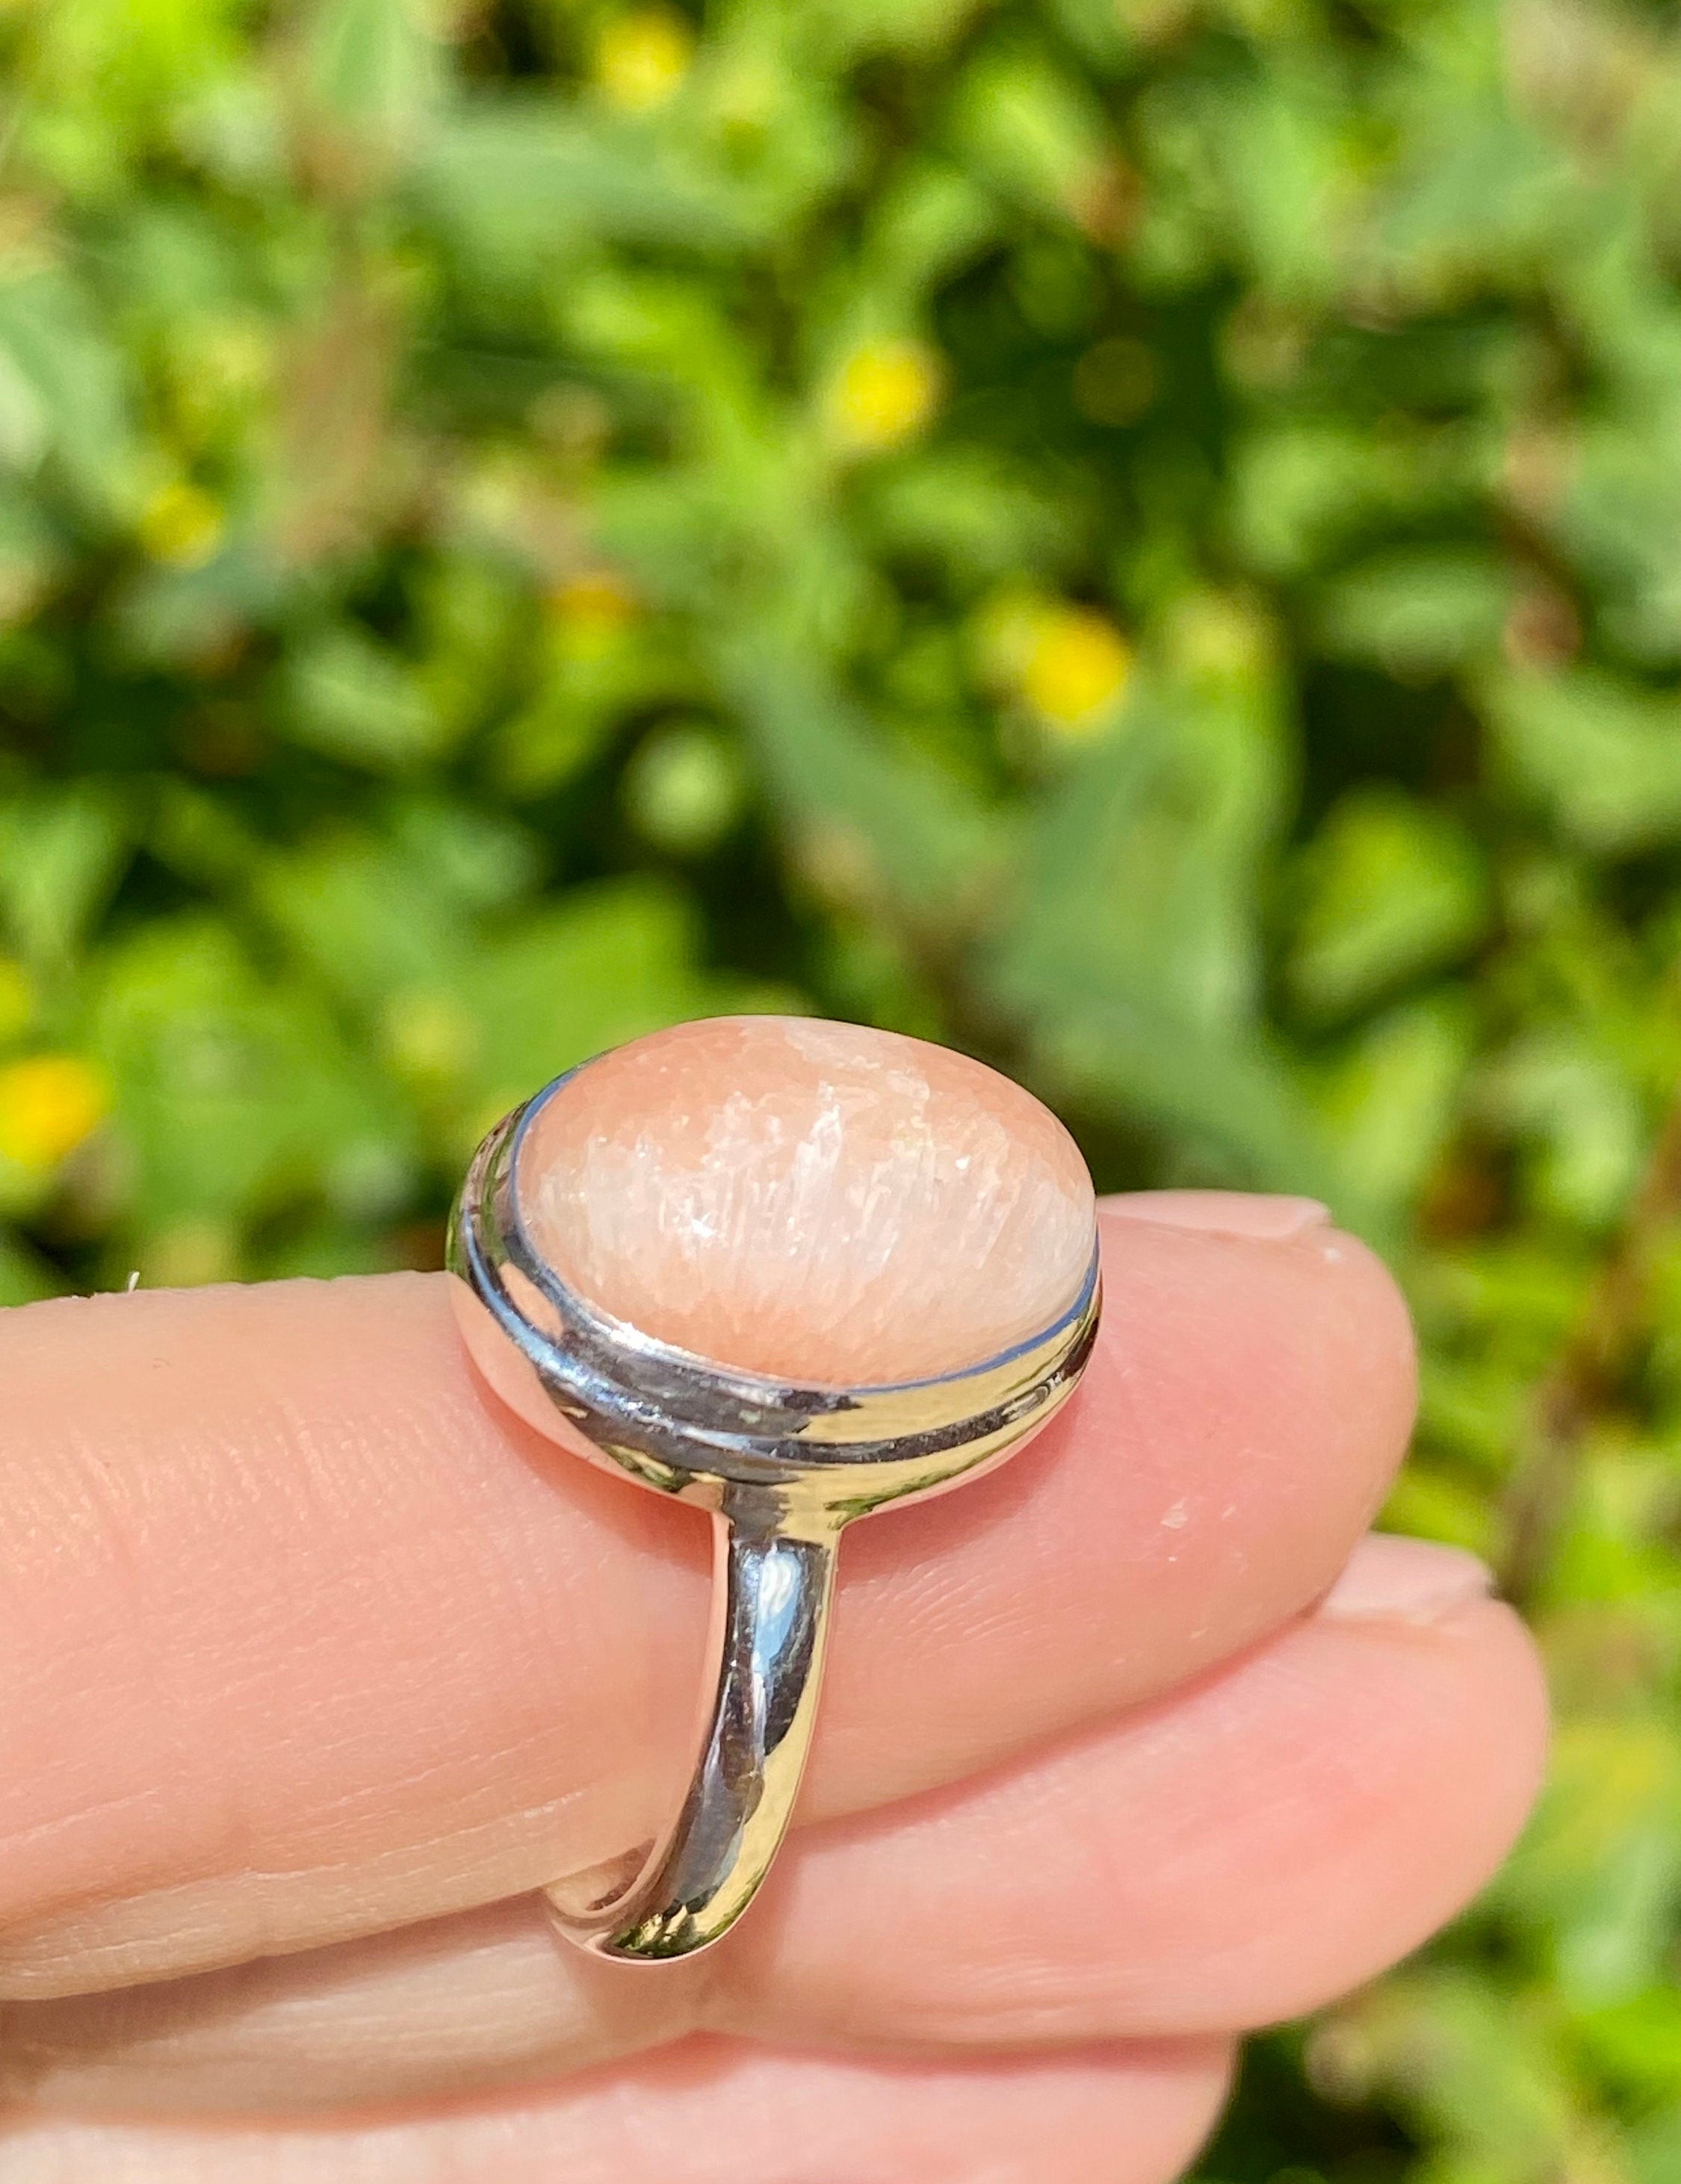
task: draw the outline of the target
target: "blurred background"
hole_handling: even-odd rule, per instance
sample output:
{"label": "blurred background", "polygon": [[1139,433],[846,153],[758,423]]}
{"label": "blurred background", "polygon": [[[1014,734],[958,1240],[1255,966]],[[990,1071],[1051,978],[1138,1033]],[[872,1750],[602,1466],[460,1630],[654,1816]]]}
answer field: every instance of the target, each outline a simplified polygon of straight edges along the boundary
{"label": "blurred background", "polygon": [[730,0],[700,14],[570,0],[5,0],[0,37],[0,1295],[438,1264],[450,1185],[485,1123],[541,1079],[601,1046],[688,1014],[774,1006],[861,1018],[967,1047],[1031,1084],[1071,1122],[1103,1187],[1206,1182],[1318,1193],[1392,1257],[1419,1315],[1426,1355],[1420,1449],[1389,1520],[1489,1555],[1542,1633],[1562,1717],[1553,1789],[1521,1854],[1452,1936],[1319,2023],[1258,2042],[1233,2116],[1203,2167],[1214,2184],[1673,2184],[1681,2178],[1681,17],[1672,0]]}

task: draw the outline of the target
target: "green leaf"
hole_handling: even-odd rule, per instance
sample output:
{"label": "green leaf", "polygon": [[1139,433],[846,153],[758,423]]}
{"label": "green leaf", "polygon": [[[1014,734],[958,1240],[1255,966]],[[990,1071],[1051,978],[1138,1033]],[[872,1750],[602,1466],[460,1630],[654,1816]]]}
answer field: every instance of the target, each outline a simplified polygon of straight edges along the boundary
{"label": "green leaf", "polygon": [[1586,424],[1573,460],[1572,479],[1553,526],[1572,560],[1590,573],[1607,627],[1621,646],[1639,660],[1670,670],[1681,657],[1681,572],[1674,547],[1681,529],[1681,404],[1674,400],[1654,393],[1640,409]]}
{"label": "green leaf", "polygon": [[1516,2184],[1567,2168],[1573,2131],[1572,2086],[1544,2020],[1514,2008],[1505,1994],[1457,1967],[1398,1975],[1340,2014],[1364,2051],[1366,2065],[1411,2127],[1442,2145],[1442,2158],[1456,2163],[1450,2174]]}
{"label": "green leaf", "polygon": [[412,0],[316,0],[309,18],[305,45],[309,86],[321,113],[343,136],[341,156],[369,178],[416,150],[441,87],[439,47],[426,25],[425,11]]}
{"label": "green leaf", "polygon": [[1455,1117],[1456,1098],[1472,1060],[1473,1028],[1457,996],[1433,997],[1380,1017],[1343,1050],[1323,1079],[1319,1106],[1335,1149],[1343,1180],[1337,1201],[1352,1223],[1390,1245],[1441,1150]]}
{"label": "green leaf", "polygon": [[104,784],[86,781],[56,789],[42,789],[0,802],[0,911],[12,945],[31,961],[56,969],[75,952],[116,885],[132,842],[132,820],[118,793]]}
{"label": "green leaf", "polygon": [[1240,554],[1269,573],[1285,577],[1304,571],[1370,528],[1414,522],[1448,513],[1469,499],[1472,484],[1464,443],[1444,428],[1426,432],[1393,419],[1375,429],[1362,421],[1343,419],[1335,414],[1282,421],[1244,436],[1237,448],[1229,520]]}
{"label": "green leaf", "polygon": [[411,187],[426,214],[453,239],[467,265],[481,253],[489,267],[515,270],[548,262],[588,238],[716,249],[738,243],[751,231],[744,197],[679,144],[542,100],[504,98],[463,106],[437,133],[416,170]]}
{"label": "green leaf", "polygon": [[1488,676],[1478,687],[1481,701],[1498,735],[1501,753],[1519,787],[1544,807],[1564,834],[1596,854],[1623,855],[1681,838],[1681,699],[1651,694],[1600,671],[1585,668],[1555,675],[1501,673]]}
{"label": "green leaf", "polygon": [[865,902],[947,941],[973,929],[987,908],[1006,849],[1001,822],[952,775],[911,748],[892,744],[809,660],[768,632],[747,647],[732,648],[721,665],[722,677],[744,721],[796,856],[820,889],[844,901]]}
{"label": "green leaf", "polygon": [[984,51],[966,70],[956,98],[951,122],[955,142],[973,166],[1008,195],[1034,209],[1082,225],[1102,219],[1106,179],[1114,155],[1103,108],[1086,84],[1061,68],[1047,53],[1027,44],[1006,41]]}
{"label": "green leaf", "polygon": [[1488,655],[1495,649],[1514,601],[1515,586],[1510,570],[1494,555],[1466,549],[1404,549],[1372,557],[1330,580],[1321,591],[1317,615],[1319,631],[1327,651],[1379,662],[1390,674],[1405,679],[1437,676]]}
{"label": "green leaf", "polygon": [[83,507],[105,519],[126,509],[136,491],[137,456],[129,411],[125,362],[86,294],[66,274],[45,270],[0,281],[0,454],[14,466],[27,470],[49,454]]}
{"label": "green leaf", "polygon": [[372,1011],[394,993],[433,985],[464,963],[470,941],[458,902],[419,857],[405,855],[387,844],[365,835],[346,835],[267,862],[255,880],[254,900],[286,939],[295,958],[342,1000]]}
{"label": "green leaf", "polygon": [[760,1005],[749,988],[705,973],[699,961],[700,935],[693,908],[675,891],[649,880],[626,880],[579,889],[483,947],[462,976],[456,996],[475,1026],[482,1111],[473,1133],[553,1076],[606,1048],[684,1018]]}
{"label": "green leaf", "polygon": [[1481,1077],[1479,1104],[1528,1155],[1537,1200],[1546,1210],[1590,1228],[1615,1222],[1628,1205],[1647,1158],[1647,1125],[1640,1099],[1615,1055],[1574,1030],[1536,1028],[1515,1043]]}
{"label": "green leaf", "polygon": [[155,922],[106,957],[91,1015],[92,1050],[108,1069],[114,1089],[114,1125],[131,1161],[134,1217],[148,1234],[223,1229],[234,1237],[248,1223],[299,1203],[324,1199],[349,1218],[388,1211],[406,1195],[413,1157],[412,1129],[389,1094],[341,1035],[324,1006],[290,981],[260,977],[227,932],[203,916]]}
{"label": "green leaf", "polygon": [[913,162],[880,200],[864,242],[865,278],[878,311],[885,318],[887,298],[896,296],[905,308],[919,302],[935,285],[952,276],[983,248],[997,229],[995,209],[989,194],[958,168],[944,161],[923,158]]}
{"label": "green leaf", "polygon": [[1409,978],[1458,961],[1487,929],[1489,910],[1487,878],[1474,840],[1449,817],[1393,789],[1374,788],[1350,794],[1339,803],[1297,864],[1299,911],[1287,959],[1290,987],[1302,1006],[1317,1017],[1332,1019],[1352,1013]]}
{"label": "green leaf", "polygon": [[1110,737],[1067,772],[1037,813],[1014,911],[985,965],[997,1003],[1029,1028],[1047,1078],[1075,1101],[1138,1112],[1225,1174],[1281,1190],[1315,1190],[1330,1173],[1306,1105],[1257,1021],[1259,950],[1249,880],[1276,818],[1282,782],[1279,727],[1262,693],[1241,688],[1224,694],[1147,691],[1132,698]]}
{"label": "green leaf", "polygon": [[1300,48],[1288,61],[1281,54],[1270,70],[1208,101],[1204,125],[1215,142],[1226,189],[1230,233],[1240,237],[1261,292],[1296,304],[1317,304],[1334,293],[1343,275],[1343,260],[1358,231],[1355,220],[1364,163],[1355,148],[1333,69]]}
{"label": "green leaf", "polygon": [[1248,1023],[1258,1000],[1259,948],[1252,897],[1253,874],[1279,816],[1284,760],[1278,726],[1263,703],[1202,700],[1188,693],[1143,692],[1131,699],[1113,733],[1066,772],[1042,804],[1032,833],[1025,890],[999,959],[1001,978],[1016,992],[1136,997],[1189,1027],[1210,1029]]}
{"label": "green leaf", "polygon": [[1057,1104],[1091,1117],[1120,1116],[1152,1127],[1175,1150],[1175,1175],[1249,1188],[1337,1197],[1338,1179],[1319,1129],[1282,1052],[1259,1031],[1211,1033],[1148,996],[1035,996],[1013,983],[1003,983],[997,997],[1002,1007],[1026,1025],[1037,1082]]}
{"label": "green leaf", "polygon": [[1434,97],[1432,111],[1412,139],[1410,173],[1385,211],[1384,241],[1403,277],[1431,303],[1455,303],[1472,293],[1488,274],[1519,281],[1543,273],[1591,224],[1593,214],[1566,158],[1522,116],[1488,98],[1466,97],[1465,87],[1426,78],[1412,86],[1416,98]]}
{"label": "green leaf", "polygon": [[1681,1745],[1670,1722],[1609,1717],[1568,1721],[1557,1732],[1552,1779],[1525,1842],[1502,1883],[1502,1893],[1527,1922],[1543,1922],[1557,1951],[1557,1972],[1569,1994],[1592,2008],[1638,1994],[1666,1977],[1665,1941],[1681,1910],[1681,1843],[1673,1823],[1681,1791]]}
{"label": "green leaf", "polygon": [[276,724],[293,741],[353,766],[383,772],[408,772],[443,750],[452,732],[430,704],[413,666],[367,636],[345,624],[310,636],[286,661],[273,688]]}
{"label": "green leaf", "polygon": [[1030,571],[1049,575],[1074,560],[1079,536],[1072,512],[1030,471],[981,448],[934,447],[881,467],[865,487],[869,521],[877,543],[890,553],[936,564],[958,596],[971,595],[984,585]]}
{"label": "green leaf", "polygon": [[1645,2116],[1628,2132],[1626,2142],[1626,2157],[1631,2184],[1681,2184],[1681,2110],[1671,2109]]}
{"label": "green leaf", "polygon": [[925,57],[952,43],[969,20],[980,11],[980,0],[813,0],[807,11],[820,26],[819,34],[832,64],[879,53],[907,53]]}

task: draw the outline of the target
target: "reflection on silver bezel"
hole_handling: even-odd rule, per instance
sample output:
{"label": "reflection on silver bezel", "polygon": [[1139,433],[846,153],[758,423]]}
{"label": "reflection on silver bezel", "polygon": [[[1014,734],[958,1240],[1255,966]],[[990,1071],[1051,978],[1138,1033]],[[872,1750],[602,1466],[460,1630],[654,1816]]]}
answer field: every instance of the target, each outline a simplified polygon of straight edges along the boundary
{"label": "reflection on silver bezel", "polygon": [[[969,1470],[992,1449],[1013,1445],[1073,1389],[1095,1338],[1101,1301],[1096,1243],[1076,1298],[1042,1333],[979,1365],[940,1379],[857,1389],[796,1385],[723,1367],[601,1315],[567,1284],[533,1248],[520,1212],[516,1178],[527,1128],[578,1071],[559,1076],[498,1124],[483,1143],[466,1177],[451,1223],[448,1261],[534,1368],[557,1408],[593,1444],[667,1492],[698,1474],[745,1485],[772,1485],[835,1468],[891,1466],[938,1475]],[[882,1498],[916,1490],[909,1475]]]}

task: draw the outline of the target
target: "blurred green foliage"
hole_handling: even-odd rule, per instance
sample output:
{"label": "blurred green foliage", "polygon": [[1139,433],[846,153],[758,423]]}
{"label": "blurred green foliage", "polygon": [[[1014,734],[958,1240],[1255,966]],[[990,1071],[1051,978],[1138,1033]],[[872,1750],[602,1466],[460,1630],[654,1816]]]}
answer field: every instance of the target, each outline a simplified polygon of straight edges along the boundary
{"label": "blurred green foliage", "polygon": [[1555,1783],[1528,1843],[1450,1938],[1311,2029],[1263,2042],[1205,2173],[1220,2183],[1674,2184],[1680,2179],[1681,990],[1681,25],[1673,6],[1517,0],[727,0],[698,18],[572,0],[9,0],[0,216],[0,1294],[435,1263],[450,1181],[481,1128],[517,1094],[599,1046],[686,1014],[769,1005],[864,1017],[969,1046],[1029,1080],[1071,1119],[1104,1185],[1208,1181],[1321,1192],[1402,1268],[1426,1345],[1421,1447],[1392,1518],[1493,1555],[1542,1631],[1562,1715]]}

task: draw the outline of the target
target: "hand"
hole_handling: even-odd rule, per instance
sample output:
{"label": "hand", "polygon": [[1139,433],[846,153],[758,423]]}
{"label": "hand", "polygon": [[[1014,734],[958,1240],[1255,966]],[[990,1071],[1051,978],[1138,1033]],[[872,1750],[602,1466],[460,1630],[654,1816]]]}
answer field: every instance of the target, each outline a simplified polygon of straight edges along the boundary
{"label": "hand", "polygon": [[1527,1637],[1468,1556],[1365,1534],[1405,1444],[1414,1395],[1405,1312],[1379,1263],[1302,1201],[1164,1193],[1105,1206],[1106,1312],[1098,1351],[1075,1401],[1011,1466],[951,1497],[877,1518],[846,1541],[824,1719],[797,1832],[743,1925],[705,1958],[657,1969],[597,1963],[553,1939],[525,1892],[618,1848],[659,1820],[684,1778],[706,1624],[708,1546],[702,1522],[550,1447],[498,1407],[462,1357],[440,1276],[410,1276],[57,1301],[0,1317],[0,2084],[13,2106],[0,2144],[7,2184],[1161,2184],[1189,2159],[1217,2113],[1236,2033],[1310,2008],[1380,1970],[1463,1903],[1502,1857],[1533,1794],[1545,1736],[1543,1687]]}

